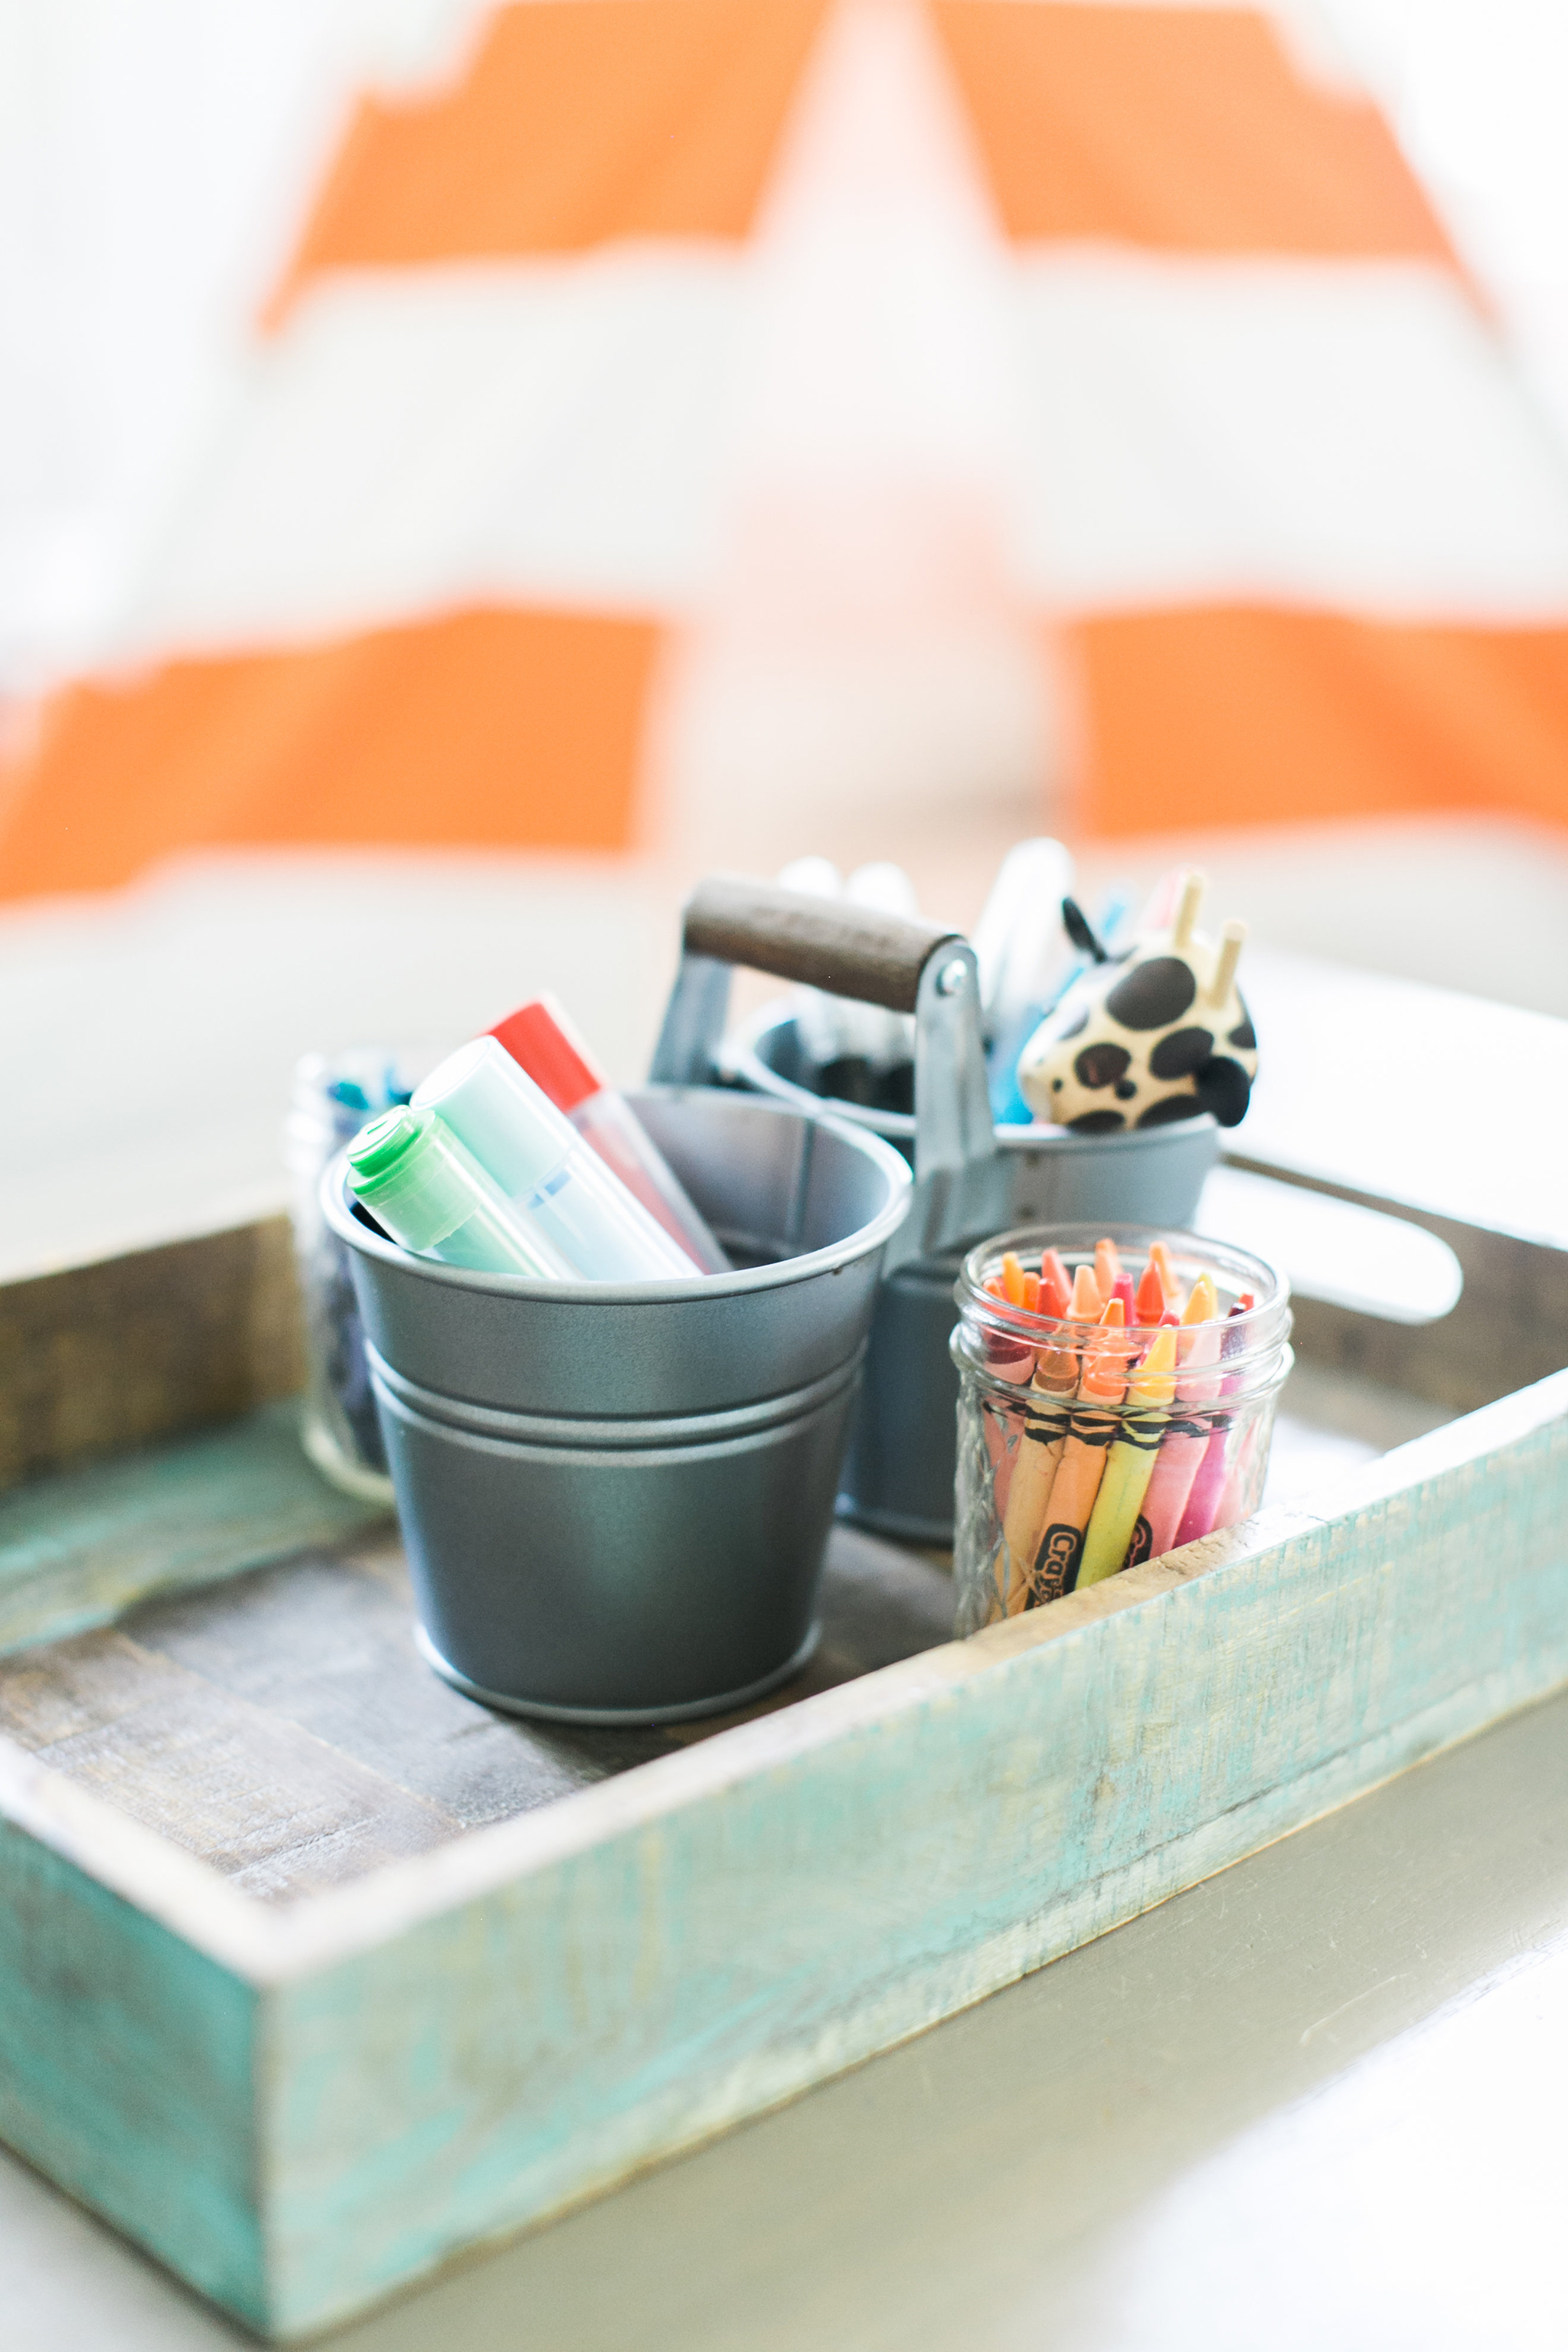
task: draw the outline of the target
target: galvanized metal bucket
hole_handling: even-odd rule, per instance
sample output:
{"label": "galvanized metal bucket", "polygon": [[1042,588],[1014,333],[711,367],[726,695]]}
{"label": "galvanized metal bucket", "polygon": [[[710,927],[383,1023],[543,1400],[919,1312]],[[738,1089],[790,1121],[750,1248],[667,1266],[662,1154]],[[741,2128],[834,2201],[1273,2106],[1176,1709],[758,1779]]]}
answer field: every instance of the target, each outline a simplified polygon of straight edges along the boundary
{"label": "galvanized metal bucket", "polygon": [[[766,939],[760,957],[732,904],[737,885],[705,885],[693,901],[699,941],[726,938],[710,918],[710,893],[726,894],[734,961],[916,1015],[915,1115],[829,1102],[800,1083],[806,1070],[787,1000],[774,1001],[730,1039],[710,1034],[716,983],[700,973],[687,986],[694,1003],[706,985],[707,1067],[721,1078],[800,1110],[824,1113],[895,1145],[912,1162],[917,1181],[909,1220],[888,1254],[838,1505],[840,1516],[900,1539],[944,1548],[952,1541],[958,1381],[947,1345],[955,1319],[953,1287],[964,1251],[987,1235],[1028,1223],[1094,1221],[1187,1228],[1219,1150],[1218,1129],[1210,1117],[1106,1137],[991,1126],[973,956],[958,936],[826,901],[799,901],[819,910],[816,927],[796,929],[809,947],[781,955]],[[907,979],[921,937],[921,983],[911,991]],[[889,934],[906,928],[911,935],[900,961]],[[700,1066],[689,1051],[685,1069]]]}
{"label": "galvanized metal bucket", "polygon": [[763,1099],[715,1089],[652,1089],[631,1097],[645,1124],[737,1264],[731,1275],[639,1286],[547,1283],[467,1271],[413,1255],[377,1237],[353,1214],[340,1158],[323,1178],[323,1212],[350,1251],[373,1381],[416,1596],[422,1647],[438,1673],[485,1703],[521,1714],[586,1723],[669,1722],[741,1706],[795,1673],[815,1646],[817,1586],[885,1245],[902,1220],[910,1187],[907,1166],[883,1140]]}

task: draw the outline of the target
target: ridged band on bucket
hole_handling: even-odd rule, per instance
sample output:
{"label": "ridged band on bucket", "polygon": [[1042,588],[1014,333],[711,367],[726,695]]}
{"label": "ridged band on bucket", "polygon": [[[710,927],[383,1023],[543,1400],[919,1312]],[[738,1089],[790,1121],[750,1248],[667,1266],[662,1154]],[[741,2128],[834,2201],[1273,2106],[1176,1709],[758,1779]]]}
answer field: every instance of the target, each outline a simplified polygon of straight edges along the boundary
{"label": "ridged band on bucket", "polygon": [[583,1453],[633,1455],[654,1450],[673,1454],[742,1444],[786,1423],[801,1420],[835,1402],[860,1376],[866,1352],[864,1342],[841,1368],[804,1388],[723,1412],[647,1420],[595,1420],[522,1414],[458,1402],[403,1378],[371,1348],[365,1352],[378,1395],[392,1407],[482,1441],[492,1441],[542,1455],[572,1456]]}

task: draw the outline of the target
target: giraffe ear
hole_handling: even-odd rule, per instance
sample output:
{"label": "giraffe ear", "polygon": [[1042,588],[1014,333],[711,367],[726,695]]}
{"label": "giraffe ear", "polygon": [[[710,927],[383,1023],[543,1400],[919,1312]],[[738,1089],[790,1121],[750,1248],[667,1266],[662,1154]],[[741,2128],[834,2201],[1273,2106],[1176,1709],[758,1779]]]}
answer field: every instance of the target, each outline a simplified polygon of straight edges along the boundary
{"label": "giraffe ear", "polygon": [[1240,1123],[1248,1107],[1251,1083],[1242,1065],[1226,1055],[1213,1055],[1195,1073],[1194,1090],[1199,1108],[1211,1114],[1222,1127],[1231,1128]]}
{"label": "giraffe ear", "polygon": [[1088,955],[1097,963],[1103,963],[1109,961],[1107,950],[1099,940],[1083,910],[1073,898],[1065,897],[1061,903],[1062,923],[1070,941],[1080,953]]}

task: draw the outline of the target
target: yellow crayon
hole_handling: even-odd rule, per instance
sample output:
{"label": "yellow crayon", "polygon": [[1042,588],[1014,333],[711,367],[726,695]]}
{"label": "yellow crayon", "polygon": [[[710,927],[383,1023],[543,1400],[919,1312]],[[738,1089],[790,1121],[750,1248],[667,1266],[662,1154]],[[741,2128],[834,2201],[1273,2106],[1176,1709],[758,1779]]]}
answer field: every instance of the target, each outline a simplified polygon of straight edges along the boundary
{"label": "yellow crayon", "polygon": [[1108,1457],[1086,1535],[1075,1588],[1080,1590],[1117,1573],[1125,1562],[1155,1463],[1175,1386],[1176,1331],[1168,1326],[1156,1332],[1142,1364],[1128,1382],[1123,1417]]}

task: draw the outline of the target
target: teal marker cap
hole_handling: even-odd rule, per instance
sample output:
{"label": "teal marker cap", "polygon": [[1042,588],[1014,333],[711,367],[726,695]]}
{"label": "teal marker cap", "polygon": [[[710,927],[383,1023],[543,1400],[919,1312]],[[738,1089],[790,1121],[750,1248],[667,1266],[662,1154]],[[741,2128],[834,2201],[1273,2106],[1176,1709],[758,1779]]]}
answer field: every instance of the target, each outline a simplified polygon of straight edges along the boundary
{"label": "teal marker cap", "polygon": [[489,1188],[461,1146],[443,1130],[437,1118],[400,1104],[374,1118],[347,1148],[348,1181],[353,1192],[405,1245],[415,1250],[430,1250],[468,1220],[486,1201]]}

